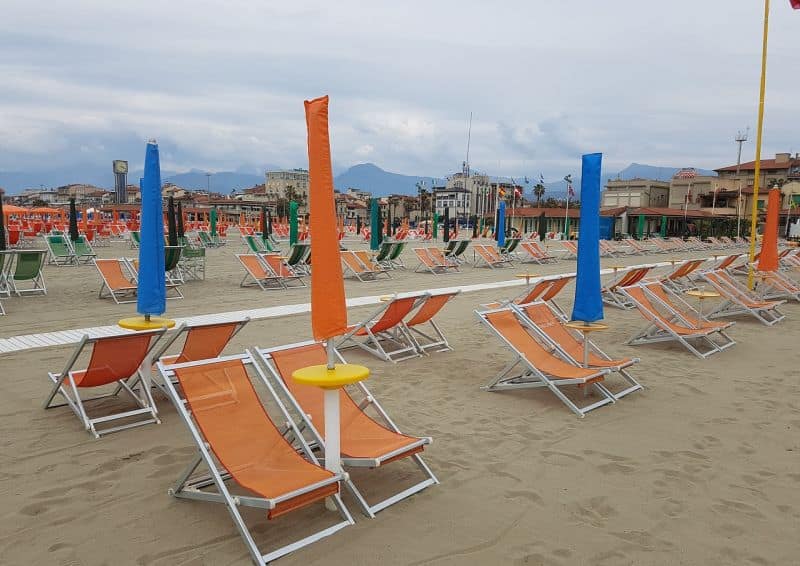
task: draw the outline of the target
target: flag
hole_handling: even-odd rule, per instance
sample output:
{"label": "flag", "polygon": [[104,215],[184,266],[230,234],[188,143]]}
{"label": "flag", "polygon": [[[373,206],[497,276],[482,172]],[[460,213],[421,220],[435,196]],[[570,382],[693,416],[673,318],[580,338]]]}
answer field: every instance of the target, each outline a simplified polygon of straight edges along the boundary
{"label": "flag", "polygon": [[572,184],[569,184],[568,187],[568,198],[573,198],[575,197],[575,193]]}
{"label": "flag", "polygon": [[522,194],[519,188],[515,187],[514,190],[514,196],[517,197],[521,197],[522,195]]}
{"label": "flag", "polygon": [[791,7],[794,9],[800,9],[800,0],[790,0]]}
{"label": "flag", "polygon": [[498,194],[500,198],[501,198],[505,197],[506,191],[505,193],[505,189],[501,187],[501,188],[498,189]]}

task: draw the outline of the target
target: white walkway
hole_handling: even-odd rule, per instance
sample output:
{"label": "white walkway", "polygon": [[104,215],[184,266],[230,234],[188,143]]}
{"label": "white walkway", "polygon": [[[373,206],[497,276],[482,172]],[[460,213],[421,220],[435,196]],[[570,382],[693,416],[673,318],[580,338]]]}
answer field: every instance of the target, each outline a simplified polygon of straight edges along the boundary
{"label": "white walkway", "polygon": [[[4,354],[40,348],[77,344],[83,336],[98,337],[123,334],[130,332],[115,325],[97,327],[73,329],[36,334],[22,335],[5,338],[0,338],[0,354]],[[235,320],[248,317],[252,320],[270,319],[306,313],[310,312],[310,303],[304,303],[256,309],[209,314],[175,319],[178,325],[185,322],[189,325],[194,324]],[[525,285],[524,278],[505,281],[419,290],[435,293],[459,290],[463,293],[467,293],[512,287]],[[352,298],[347,300],[348,307],[353,307],[379,304],[383,295],[377,295]],[[616,271],[621,272],[640,267],[662,267],[673,266],[672,262],[653,263],[627,266]],[[576,274],[572,272],[531,278],[531,282],[558,278]],[[602,269],[600,275],[608,275],[614,273],[612,269]]]}

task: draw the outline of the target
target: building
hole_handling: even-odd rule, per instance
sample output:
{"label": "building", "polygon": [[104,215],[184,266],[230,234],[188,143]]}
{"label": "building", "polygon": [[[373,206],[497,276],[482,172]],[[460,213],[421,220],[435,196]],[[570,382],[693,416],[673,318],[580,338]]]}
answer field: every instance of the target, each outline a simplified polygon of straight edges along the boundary
{"label": "building", "polygon": [[[777,153],[774,159],[762,159],[759,180],[759,197],[756,205],[758,209],[765,209],[768,196],[768,190],[777,184],[781,187],[782,197],[782,209],[787,210],[794,206],[800,206],[800,154],[796,153],[793,158],[791,153]],[[714,170],[719,174],[719,191],[717,197],[733,204],[740,203],[740,214],[747,216],[747,211],[751,210],[754,191],[755,171],[755,160],[738,165],[731,165]]]}
{"label": "building", "polygon": [[601,207],[666,207],[669,201],[670,187],[670,182],[645,179],[632,179],[630,180],[617,180],[609,181],[602,196]]}
{"label": "building", "polygon": [[309,175],[307,170],[301,169],[291,169],[293,170],[270,171],[266,172],[265,193],[268,199],[277,201],[279,199],[295,200],[298,203],[300,211],[307,212],[307,208],[309,199]]}
{"label": "building", "polygon": [[472,205],[474,201],[472,193],[467,189],[463,187],[454,186],[450,188],[446,187],[433,187],[434,210],[440,217],[444,215],[445,208],[449,208],[449,214],[450,218],[455,218],[464,219],[472,214]]}

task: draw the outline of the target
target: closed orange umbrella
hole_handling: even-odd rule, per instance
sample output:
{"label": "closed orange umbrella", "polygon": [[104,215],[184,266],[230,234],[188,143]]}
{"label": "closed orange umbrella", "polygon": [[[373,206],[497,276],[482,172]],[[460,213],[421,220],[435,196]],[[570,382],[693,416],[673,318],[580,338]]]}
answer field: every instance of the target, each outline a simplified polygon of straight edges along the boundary
{"label": "closed orange umbrella", "polygon": [[311,253],[314,265],[311,281],[311,306],[312,330],[315,340],[324,340],[345,334],[347,327],[347,315],[343,277],[336,227],[336,214],[334,200],[328,120],[328,96],[305,102],[308,140],[310,190],[310,208],[313,212],[310,218],[311,230],[314,236],[311,242]]}
{"label": "closed orange umbrella", "polygon": [[766,222],[761,247],[758,263],[758,270],[765,272],[777,271],[779,266],[778,253],[778,239],[779,217],[781,202],[781,190],[776,187],[770,190],[768,198]]}

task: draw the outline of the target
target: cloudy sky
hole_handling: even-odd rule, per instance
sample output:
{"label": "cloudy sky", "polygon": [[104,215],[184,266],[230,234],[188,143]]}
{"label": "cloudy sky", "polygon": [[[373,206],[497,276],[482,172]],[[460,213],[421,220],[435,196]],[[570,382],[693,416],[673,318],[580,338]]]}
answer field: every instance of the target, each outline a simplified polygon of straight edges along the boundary
{"label": "cloudy sky", "polygon": [[[24,170],[78,163],[107,163],[114,158],[130,159],[133,168],[142,162],[145,138],[156,137],[162,147],[162,167],[172,170],[258,168],[270,163],[288,167],[306,165],[303,99],[330,94],[332,147],[336,169],[369,160],[390,171],[433,176],[457,170],[465,156],[469,115],[473,113],[471,160],[474,169],[515,176],[541,171],[550,179],[577,170],[581,152],[603,151],[609,172],[633,162],[657,165],[715,167],[735,162],[735,132],[756,123],[763,3],[757,0],[644,0],[408,1],[403,2],[206,0],[111,2],[107,0],[4,0],[0,22],[0,170]],[[800,13],[790,10],[788,0],[773,0],[764,152],[800,151],[798,96],[800,89]],[[751,159],[755,143],[745,145],[746,156]]]}

